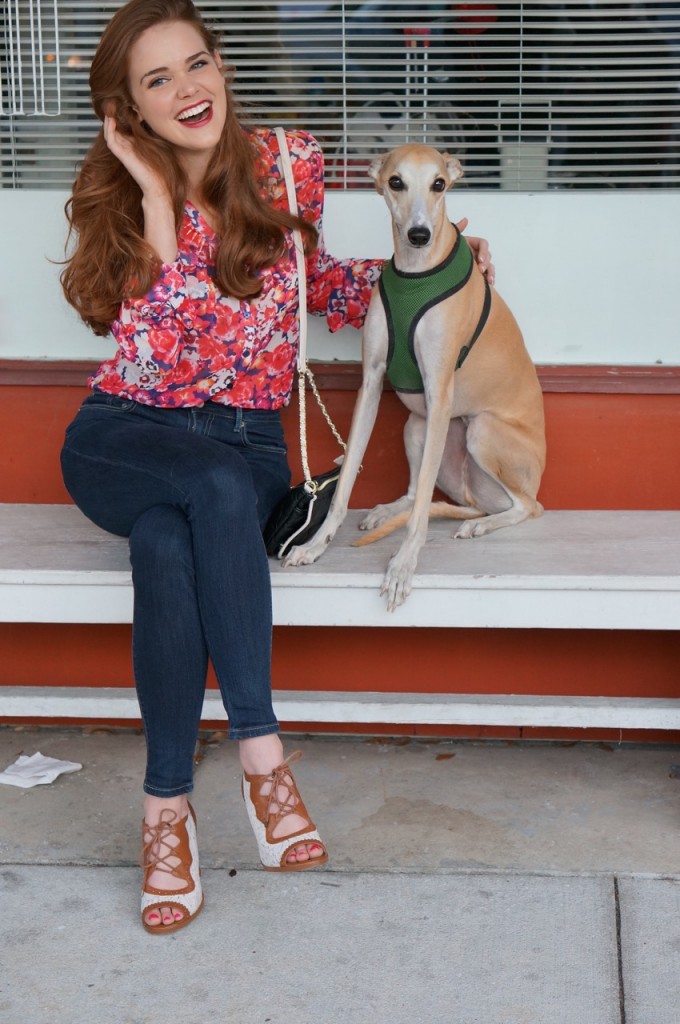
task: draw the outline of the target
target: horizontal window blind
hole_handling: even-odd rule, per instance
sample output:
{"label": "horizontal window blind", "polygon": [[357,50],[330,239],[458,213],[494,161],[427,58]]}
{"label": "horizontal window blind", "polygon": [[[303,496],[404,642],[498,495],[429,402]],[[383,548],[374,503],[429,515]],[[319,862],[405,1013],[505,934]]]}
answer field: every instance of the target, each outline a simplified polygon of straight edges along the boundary
{"label": "horizontal window blind", "polygon": [[[223,56],[236,67],[235,89],[246,121],[264,120],[308,129],[318,137],[326,153],[328,186],[340,188],[370,187],[365,171],[372,157],[406,141],[423,141],[459,156],[468,187],[534,191],[555,188],[676,188],[680,182],[680,4],[603,2],[525,3],[472,3],[354,2],[252,3],[208,0],[197,5],[221,34]],[[90,107],[87,80],[90,58],[105,24],[121,3],[50,0],[0,0],[0,184],[6,188],[70,187],[76,167],[98,128]]]}

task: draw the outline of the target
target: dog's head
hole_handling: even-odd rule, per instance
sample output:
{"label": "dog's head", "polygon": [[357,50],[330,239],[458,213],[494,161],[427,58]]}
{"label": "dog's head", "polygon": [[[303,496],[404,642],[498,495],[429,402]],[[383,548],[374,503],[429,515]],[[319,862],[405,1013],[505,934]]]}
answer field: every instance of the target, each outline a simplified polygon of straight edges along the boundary
{"label": "dog's head", "polygon": [[456,158],[425,145],[407,143],[373,160],[368,172],[375,184],[376,189],[385,199],[391,214],[395,228],[405,244],[420,248],[429,245],[436,232],[437,227],[446,216],[445,193],[452,184],[463,176],[462,166]]}

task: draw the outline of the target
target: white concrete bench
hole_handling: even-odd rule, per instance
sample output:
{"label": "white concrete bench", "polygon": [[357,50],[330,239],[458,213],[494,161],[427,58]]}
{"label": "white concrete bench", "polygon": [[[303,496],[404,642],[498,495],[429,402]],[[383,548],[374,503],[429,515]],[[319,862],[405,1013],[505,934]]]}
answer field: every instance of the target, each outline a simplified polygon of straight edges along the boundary
{"label": "white concrete bench", "polygon": [[[409,600],[392,614],[378,593],[384,569],[395,542],[389,538],[369,548],[352,548],[360,512],[353,512],[326,555],[313,566],[285,569],[271,562],[275,625],[354,626],[677,630],[680,626],[680,511],[549,511],[540,519],[475,540],[453,542],[450,523],[432,523]],[[70,505],[0,505],[0,622],[127,623],[132,620],[132,590],[126,541],[100,531]],[[680,729],[680,701],[669,699],[453,694],[276,691],[275,708],[282,722],[494,725]],[[0,687],[0,717],[139,719],[136,697],[130,688],[6,686]],[[203,720],[225,719],[219,693],[209,690],[204,705]]]}

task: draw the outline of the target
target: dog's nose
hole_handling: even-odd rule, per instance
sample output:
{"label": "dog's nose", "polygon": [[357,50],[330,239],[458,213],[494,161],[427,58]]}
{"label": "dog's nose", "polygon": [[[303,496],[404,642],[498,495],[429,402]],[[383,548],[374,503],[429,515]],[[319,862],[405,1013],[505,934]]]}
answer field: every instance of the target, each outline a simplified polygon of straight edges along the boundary
{"label": "dog's nose", "polygon": [[427,227],[423,226],[414,226],[408,230],[407,235],[409,241],[413,246],[420,247],[424,246],[430,241],[431,233]]}

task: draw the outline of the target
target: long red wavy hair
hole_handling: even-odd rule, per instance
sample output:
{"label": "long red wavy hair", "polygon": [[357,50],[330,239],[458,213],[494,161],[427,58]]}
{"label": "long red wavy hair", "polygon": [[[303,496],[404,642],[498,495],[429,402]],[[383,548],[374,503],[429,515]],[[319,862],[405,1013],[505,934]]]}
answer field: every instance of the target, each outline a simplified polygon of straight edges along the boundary
{"label": "long red wavy hair", "polygon": [[[70,241],[76,241],[60,277],[65,297],[96,335],[107,335],[125,297],[145,295],[160,275],[160,257],[145,241],[141,189],[120,161],[108,150],[102,128],[84,159],[66,207]],[[263,197],[255,171],[254,143],[240,122],[230,84],[232,73],[226,70],[227,116],[222,136],[202,186],[202,200],[218,214],[220,243],[216,260],[215,281],[222,294],[244,299],[258,295],[261,287],[258,271],[274,262],[283,250],[285,228],[300,227],[307,247],[312,249],[318,240],[315,228],[284,210],[275,210]],[[185,21],[198,29],[210,54],[218,50],[219,36],[206,25],[191,0],[131,0],[112,17],[102,36],[92,62],[89,81],[93,108],[102,122],[106,113],[114,113],[119,129],[132,135],[141,157],[164,176],[173,199],[176,226],[179,231],[187,190],[187,181],[171,145],[145,129],[134,111],[128,84],[127,54],[141,33],[164,21]]]}

